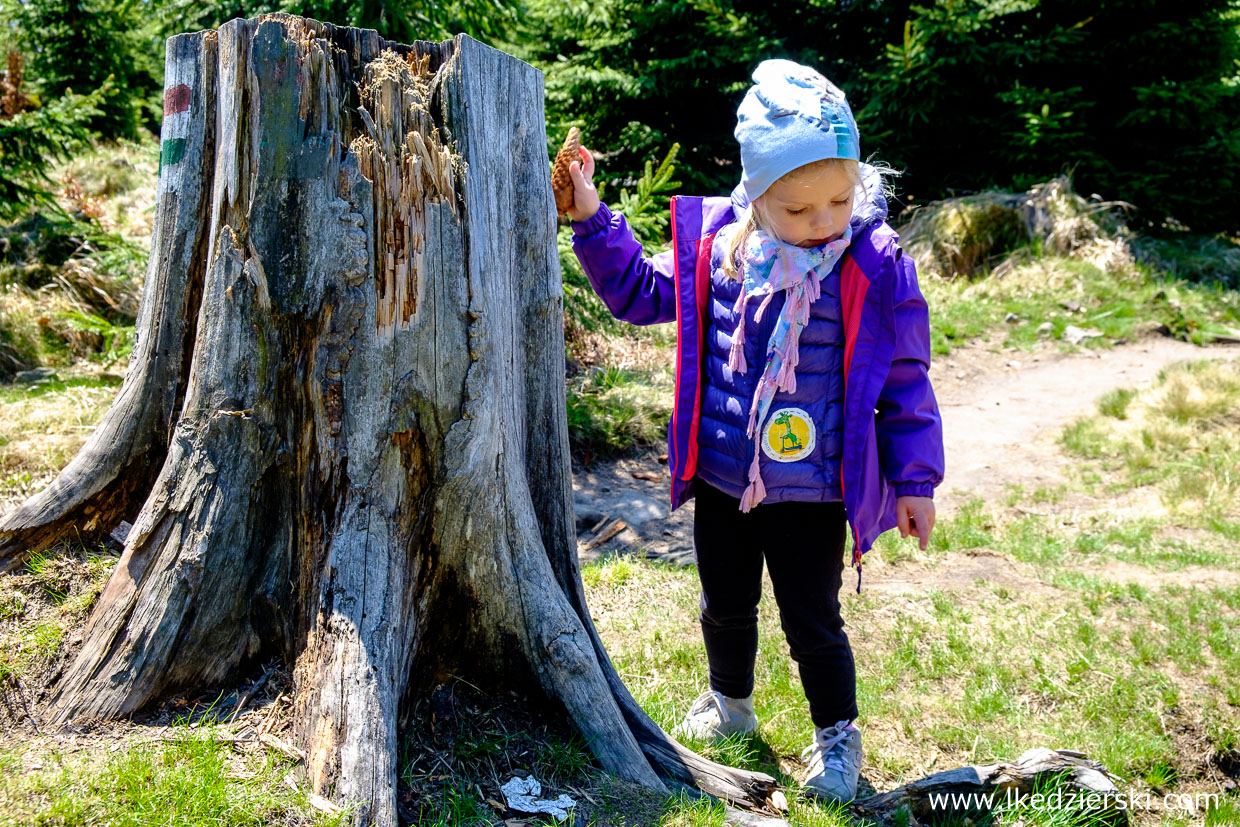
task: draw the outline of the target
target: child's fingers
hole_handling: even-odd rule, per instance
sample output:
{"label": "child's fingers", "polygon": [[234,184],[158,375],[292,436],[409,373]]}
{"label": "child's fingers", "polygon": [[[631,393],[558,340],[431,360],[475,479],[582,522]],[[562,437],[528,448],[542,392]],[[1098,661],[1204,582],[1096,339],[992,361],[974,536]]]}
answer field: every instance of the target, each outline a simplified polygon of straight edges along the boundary
{"label": "child's fingers", "polygon": [[909,510],[904,504],[897,503],[897,513],[898,527],[902,538],[909,536],[910,530]]}
{"label": "child's fingers", "polygon": [[591,153],[583,146],[578,149],[583,159],[583,172],[586,178],[592,179],[595,167],[594,159]]}
{"label": "child's fingers", "polygon": [[920,539],[919,546],[922,551],[927,550],[929,537],[932,531],[934,522],[934,515],[932,511],[928,509],[919,510],[915,518],[917,528],[914,534]]}

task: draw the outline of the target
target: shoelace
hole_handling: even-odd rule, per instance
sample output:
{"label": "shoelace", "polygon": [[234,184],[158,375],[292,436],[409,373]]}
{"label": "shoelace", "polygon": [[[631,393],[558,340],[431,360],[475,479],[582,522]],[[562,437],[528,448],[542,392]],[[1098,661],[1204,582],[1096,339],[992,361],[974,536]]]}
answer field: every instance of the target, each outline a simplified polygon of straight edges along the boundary
{"label": "shoelace", "polygon": [[689,715],[704,711],[709,708],[712,704],[717,708],[722,717],[722,721],[726,723],[730,721],[730,715],[727,710],[724,698],[720,692],[711,690],[707,690],[697,697],[691,706]]}
{"label": "shoelace", "polygon": [[842,755],[835,751],[835,747],[847,737],[849,732],[846,728],[850,721],[839,721],[836,725],[822,729],[818,732],[814,743],[802,751],[802,759],[808,758],[812,755],[820,752],[823,756],[823,767],[833,769],[843,773],[849,771],[844,763]]}

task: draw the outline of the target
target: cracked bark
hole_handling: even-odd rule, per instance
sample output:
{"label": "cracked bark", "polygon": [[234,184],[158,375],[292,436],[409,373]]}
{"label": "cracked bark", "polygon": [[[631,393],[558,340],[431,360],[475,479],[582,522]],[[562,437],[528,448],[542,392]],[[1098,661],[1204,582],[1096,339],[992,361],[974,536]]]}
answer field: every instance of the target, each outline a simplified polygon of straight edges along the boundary
{"label": "cracked bark", "polygon": [[91,615],[83,646],[54,688],[50,709],[55,721],[124,716],[172,692],[238,681],[241,671],[275,655],[294,665],[296,739],[312,790],[340,803],[359,804],[354,824],[395,825],[398,740],[417,695],[451,673],[541,696],[567,713],[605,770],[655,789],[686,784],[755,809],[769,808],[774,779],[712,764],[671,741],[638,707],[615,672],[590,620],[577,567],[563,379],[562,304],[539,72],[464,35],[442,43],[393,44],[370,32],[284,15],[268,15],[169,39],[156,231],[134,358],[116,404],[90,442],[53,485],[6,518],[0,541],[10,567],[76,525],[108,532],[123,518],[133,521],[121,559]]}

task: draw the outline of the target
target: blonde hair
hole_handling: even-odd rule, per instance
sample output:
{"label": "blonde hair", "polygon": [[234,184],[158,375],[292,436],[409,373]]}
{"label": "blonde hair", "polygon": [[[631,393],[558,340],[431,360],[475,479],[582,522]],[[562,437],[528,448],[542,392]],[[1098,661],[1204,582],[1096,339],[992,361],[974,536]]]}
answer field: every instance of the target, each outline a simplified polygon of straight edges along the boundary
{"label": "blonde hair", "polygon": [[[764,194],[748,204],[738,220],[739,226],[726,248],[722,264],[724,271],[731,279],[739,281],[741,277],[737,264],[740,251],[752,232],[758,228],[771,237],[776,235],[763,205]],[[857,187],[862,187],[863,183],[859,164],[856,160],[843,158],[826,158],[806,164],[791,171],[780,177],[777,181],[792,180],[811,172],[827,169],[840,171]]]}

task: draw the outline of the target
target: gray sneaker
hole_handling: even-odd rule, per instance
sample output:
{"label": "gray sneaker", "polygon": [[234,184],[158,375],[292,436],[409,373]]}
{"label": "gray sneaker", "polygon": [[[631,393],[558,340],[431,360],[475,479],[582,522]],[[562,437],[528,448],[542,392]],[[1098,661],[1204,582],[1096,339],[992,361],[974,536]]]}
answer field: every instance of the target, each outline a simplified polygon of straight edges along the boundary
{"label": "gray sneaker", "polygon": [[804,784],[806,792],[824,799],[846,802],[855,799],[862,760],[861,733],[850,721],[839,721],[832,727],[816,728],[814,742],[802,752],[802,758],[808,758],[809,762]]}
{"label": "gray sneaker", "polygon": [[747,734],[757,730],[757,721],[753,706],[753,695],[743,699],[729,698],[716,691],[707,690],[695,699],[685,717],[672,733],[678,737],[691,736],[703,741],[715,741],[737,733]]}

